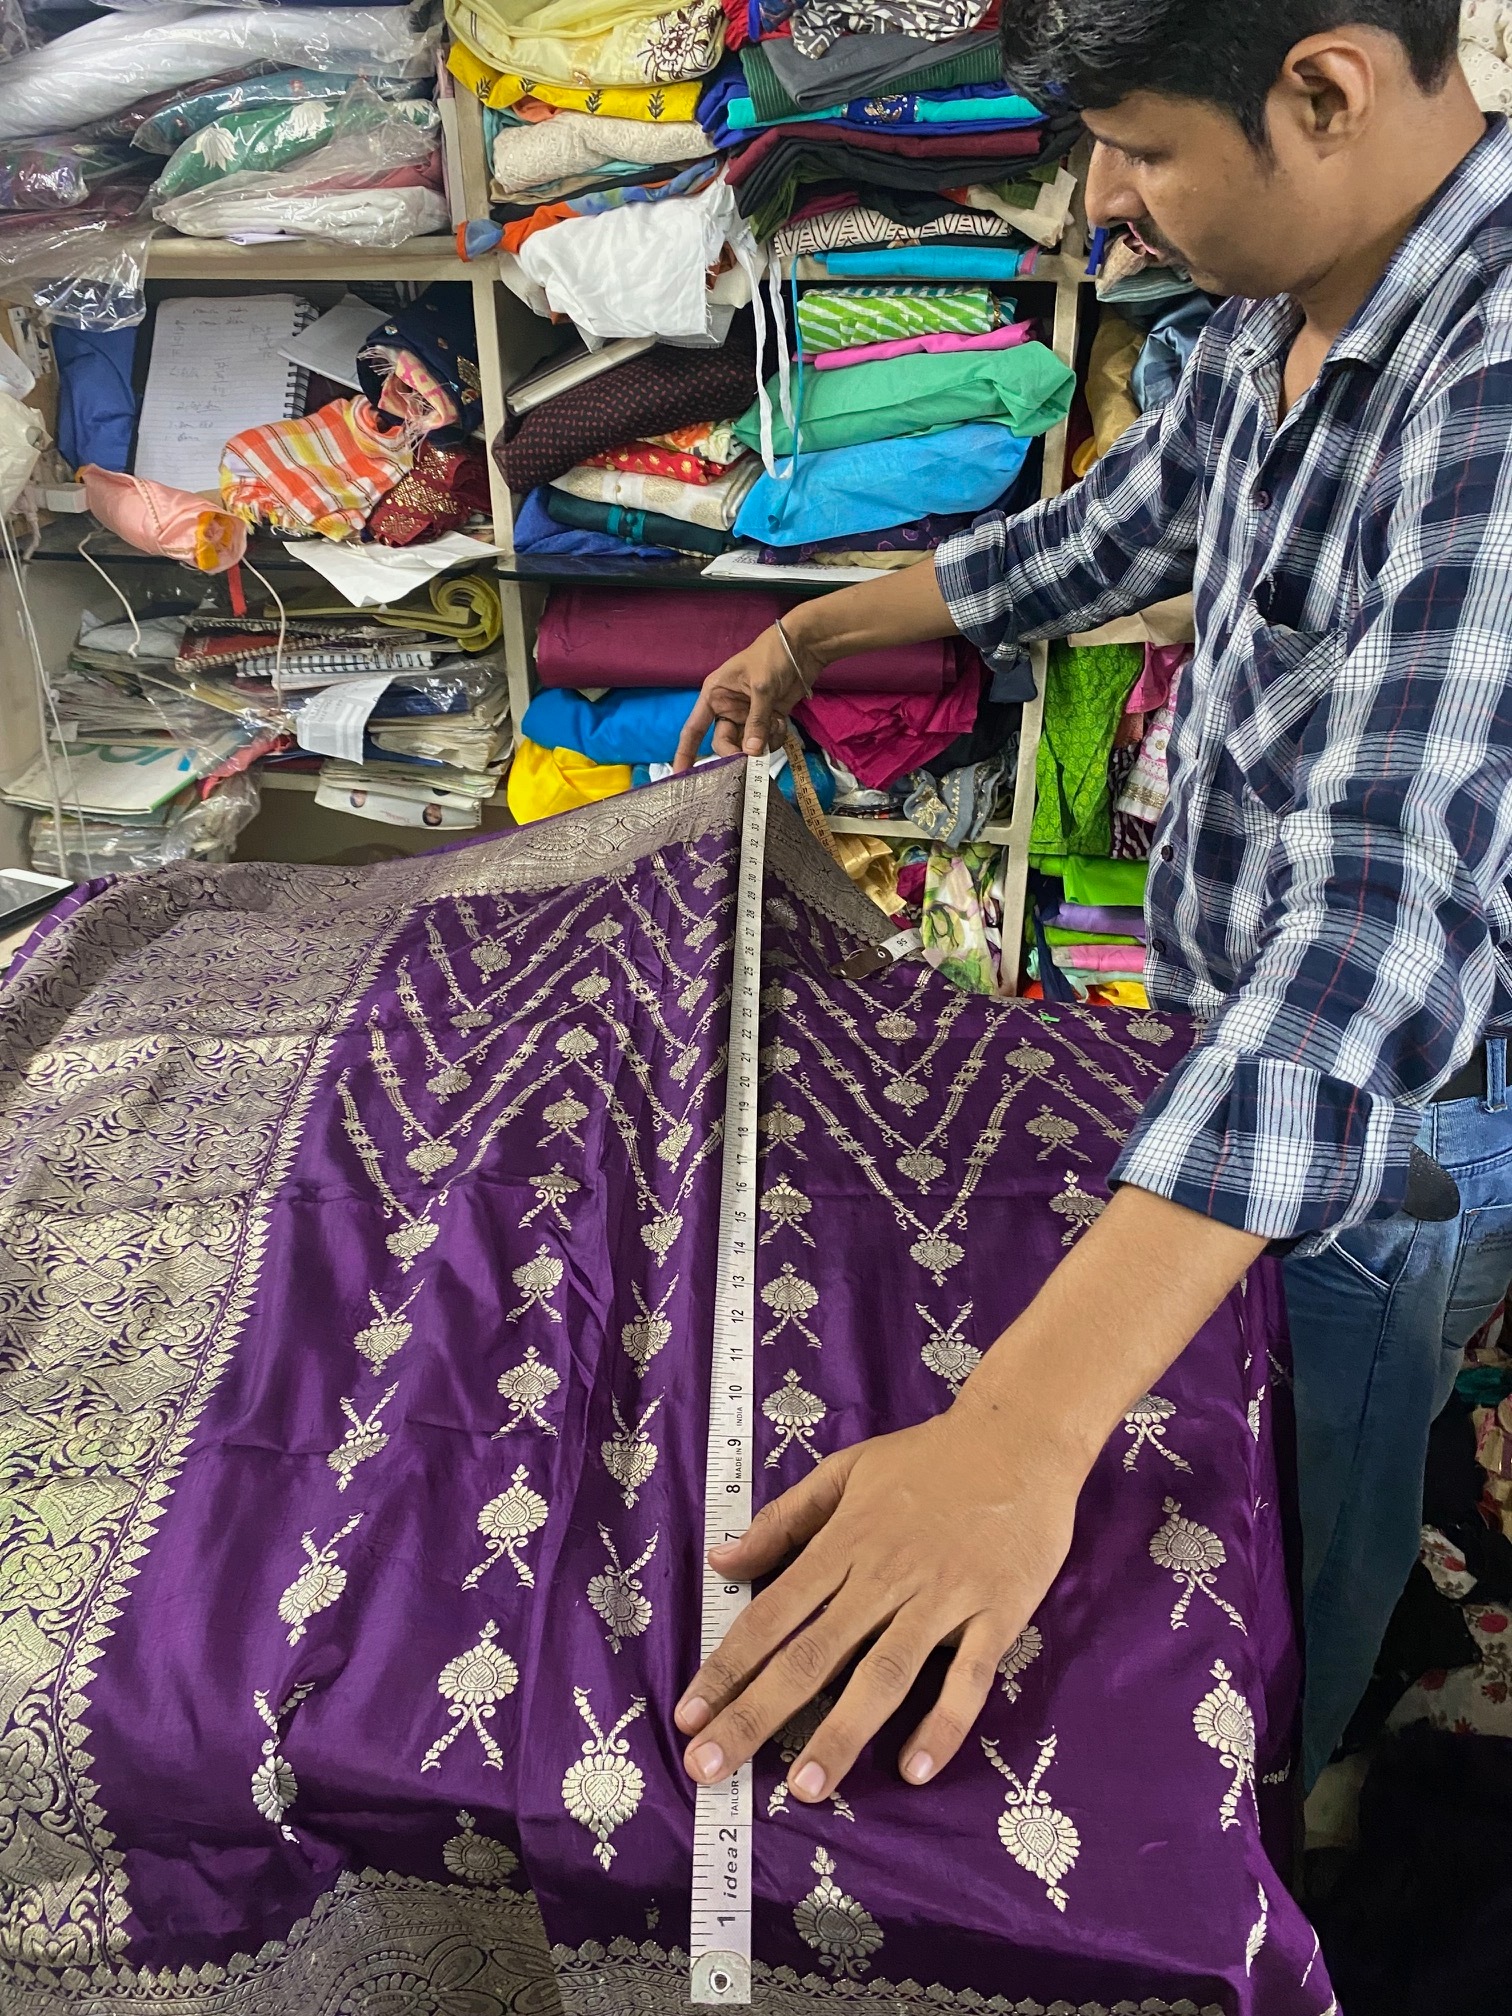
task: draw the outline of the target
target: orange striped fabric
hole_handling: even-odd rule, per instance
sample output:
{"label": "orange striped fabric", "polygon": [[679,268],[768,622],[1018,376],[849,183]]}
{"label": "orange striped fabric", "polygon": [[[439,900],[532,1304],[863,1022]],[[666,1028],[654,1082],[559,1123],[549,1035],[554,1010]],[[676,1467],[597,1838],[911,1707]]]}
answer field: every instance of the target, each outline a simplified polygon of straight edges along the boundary
{"label": "orange striped fabric", "polygon": [[399,430],[384,434],[371,404],[363,397],[336,401],[307,416],[245,430],[227,442],[220,470],[221,493],[227,508],[252,524],[264,523],[279,531],[344,539],[361,530],[374,507],[408,473],[413,458]]}

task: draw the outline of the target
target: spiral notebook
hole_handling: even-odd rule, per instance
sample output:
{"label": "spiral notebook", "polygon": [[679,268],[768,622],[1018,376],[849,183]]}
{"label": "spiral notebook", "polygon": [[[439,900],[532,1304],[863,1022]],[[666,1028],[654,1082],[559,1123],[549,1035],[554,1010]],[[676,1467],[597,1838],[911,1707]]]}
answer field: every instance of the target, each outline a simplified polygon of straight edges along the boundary
{"label": "spiral notebook", "polygon": [[174,298],[162,301],[156,311],[149,364],[137,432],[134,474],[185,490],[218,493],[220,464],[227,441],[245,429],[295,417],[303,408],[306,373],[280,350],[317,318],[318,311],[304,298],[290,294],[256,294],[243,296]]}

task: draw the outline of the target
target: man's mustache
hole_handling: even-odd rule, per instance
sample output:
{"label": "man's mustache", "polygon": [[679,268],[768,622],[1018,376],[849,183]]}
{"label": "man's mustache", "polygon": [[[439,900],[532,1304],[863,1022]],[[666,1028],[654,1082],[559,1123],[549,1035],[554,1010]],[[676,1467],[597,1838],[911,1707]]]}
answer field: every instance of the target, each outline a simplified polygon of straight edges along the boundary
{"label": "man's mustache", "polygon": [[1138,224],[1128,223],[1127,228],[1137,247],[1168,263],[1185,265],[1184,255],[1146,220],[1141,220]]}

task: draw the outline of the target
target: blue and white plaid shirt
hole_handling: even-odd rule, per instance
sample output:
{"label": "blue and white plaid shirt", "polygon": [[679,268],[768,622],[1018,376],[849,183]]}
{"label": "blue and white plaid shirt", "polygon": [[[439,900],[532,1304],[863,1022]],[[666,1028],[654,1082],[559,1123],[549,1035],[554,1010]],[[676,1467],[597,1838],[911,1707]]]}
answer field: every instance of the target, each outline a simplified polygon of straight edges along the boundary
{"label": "blue and white plaid shirt", "polygon": [[1073,634],[1193,588],[1199,643],[1181,688],[1170,752],[1171,798],[1156,833],[1148,892],[1151,1001],[1198,1018],[1201,1040],[1148,1105],[1114,1176],[1262,1237],[1310,1242],[1399,1209],[1424,1107],[1488,1034],[1512,1024],[1512,128],[1499,119],[1426,210],[1307,394],[1277,426],[1284,364],[1301,315],[1290,299],[1228,302],[1206,330],[1173,404],[1139,422],[1076,489],[1013,520],[994,513],[940,548],[938,578],[957,626],[989,656],[1019,641]]}

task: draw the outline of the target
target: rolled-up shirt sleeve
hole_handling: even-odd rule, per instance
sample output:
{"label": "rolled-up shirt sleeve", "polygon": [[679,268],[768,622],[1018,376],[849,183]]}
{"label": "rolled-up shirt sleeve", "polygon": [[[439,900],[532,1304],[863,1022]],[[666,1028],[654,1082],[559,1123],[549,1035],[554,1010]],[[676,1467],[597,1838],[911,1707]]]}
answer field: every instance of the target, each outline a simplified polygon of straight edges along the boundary
{"label": "rolled-up shirt sleeve", "polygon": [[1417,416],[1380,472],[1361,518],[1363,596],[1354,619],[1334,637],[1318,638],[1308,678],[1317,698],[1297,727],[1254,952],[1192,1051],[1148,1104],[1113,1175],[1259,1236],[1317,1248],[1338,1232],[1400,1210],[1424,1109],[1480,1044],[1508,983],[1504,965],[1512,834],[1512,362],[1497,362],[1469,374]]}
{"label": "rolled-up shirt sleeve", "polygon": [[1207,405],[1220,381],[1230,316],[1222,310],[1198,344],[1174,400],[1136,423],[1076,487],[1021,514],[985,513],[972,526],[943,543],[936,556],[937,581],[956,627],[992,663],[1007,663],[1023,642],[1086,631],[1191,589],[1196,558]]}

